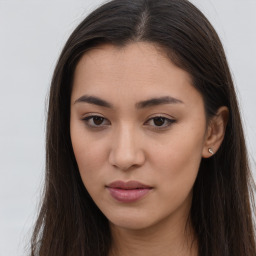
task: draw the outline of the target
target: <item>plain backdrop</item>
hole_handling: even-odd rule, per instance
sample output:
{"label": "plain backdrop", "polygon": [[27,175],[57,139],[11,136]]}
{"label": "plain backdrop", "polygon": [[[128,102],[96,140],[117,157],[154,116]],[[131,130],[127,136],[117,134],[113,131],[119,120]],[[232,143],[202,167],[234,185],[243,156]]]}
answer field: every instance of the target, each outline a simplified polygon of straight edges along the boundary
{"label": "plain backdrop", "polygon": [[[85,16],[104,1],[88,0],[0,0],[0,142],[0,256],[17,256],[26,255],[25,247],[30,237],[32,228],[37,212],[44,174],[44,146],[46,107],[46,99],[53,70],[58,56],[65,42],[72,31]],[[247,142],[251,160],[256,152],[256,77],[256,0],[192,0],[210,20],[216,29],[224,45],[236,87],[241,108]],[[255,165],[252,166],[255,172]]]}

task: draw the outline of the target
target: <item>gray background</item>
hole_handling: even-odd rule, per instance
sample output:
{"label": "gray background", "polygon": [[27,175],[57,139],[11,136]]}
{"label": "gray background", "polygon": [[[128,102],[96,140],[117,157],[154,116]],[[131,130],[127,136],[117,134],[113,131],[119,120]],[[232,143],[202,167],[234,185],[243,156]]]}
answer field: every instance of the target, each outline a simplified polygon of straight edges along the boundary
{"label": "gray background", "polygon": [[[37,211],[44,174],[44,144],[46,108],[45,104],[51,77],[57,58],[66,40],[71,32],[86,14],[90,12],[103,1],[75,0],[0,0],[0,84],[1,88],[0,99],[0,173],[0,256],[18,256],[25,255],[24,248],[31,234],[32,227]],[[256,152],[256,120],[255,116],[256,104],[255,100],[256,92],[255,78],[256,68],[256,0],[194,0],[193,2],[200,8],[213,24],[222,39],[230,65],[238,93],[249,151],[251,159]],[[255,173],[255,164],[252,165]]]}

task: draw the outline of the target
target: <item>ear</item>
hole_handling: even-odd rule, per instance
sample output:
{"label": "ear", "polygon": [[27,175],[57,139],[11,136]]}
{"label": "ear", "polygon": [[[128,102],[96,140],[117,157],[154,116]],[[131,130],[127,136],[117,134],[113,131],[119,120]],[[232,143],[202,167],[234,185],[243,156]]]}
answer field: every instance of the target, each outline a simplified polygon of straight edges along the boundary
{"label": "ear", "polygon": [[228,108],[225,106],[221,106],[218,110],[215,116],[213,116],[209,122],[206,133],[205,138],[204,145],[202,153],[202,157],[204,158],[208,158],[215,154],[219,148],[224,138],[226,126],[227,124],[229,112]]}

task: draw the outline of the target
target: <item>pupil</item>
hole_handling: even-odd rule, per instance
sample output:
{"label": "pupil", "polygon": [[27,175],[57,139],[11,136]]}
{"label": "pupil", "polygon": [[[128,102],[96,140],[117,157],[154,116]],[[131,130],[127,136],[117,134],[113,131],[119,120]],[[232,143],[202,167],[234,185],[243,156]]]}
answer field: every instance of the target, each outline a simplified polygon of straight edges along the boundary
{"label": "pupil", "polygon": [[159,126],[163,125],[164,121],[164,118],[160,117],[159,118],[155,118],[154,120],[154,124],[157,126]]}
{"label": "pupil", "polygon": [[103,118],[101,117],[94,117],[94,122],[96,125],[100,125],[103,121]]}

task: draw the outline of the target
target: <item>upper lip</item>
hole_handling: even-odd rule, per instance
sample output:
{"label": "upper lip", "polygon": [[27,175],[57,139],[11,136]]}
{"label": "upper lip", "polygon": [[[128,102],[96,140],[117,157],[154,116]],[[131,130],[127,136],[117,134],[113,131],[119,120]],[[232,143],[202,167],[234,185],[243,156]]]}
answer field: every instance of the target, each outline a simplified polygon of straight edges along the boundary
{"label": "upper lip", "polygon": [[143,184],[143,183],[136,181],[130,180],[132,181],[126,181],[128,182],[122,181],[115,181],[107,185],[107,187],[111,188],[128,189],[126,190],[131,189],[144,189],[148,188],[146,189],[152,188],[151,186]]}

